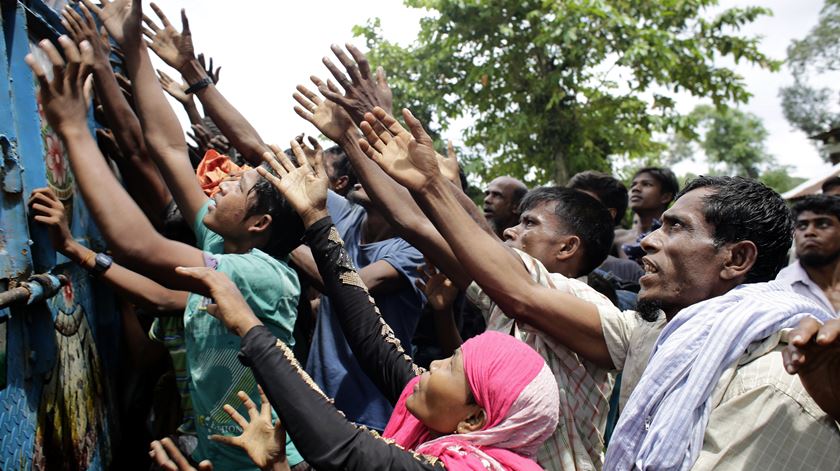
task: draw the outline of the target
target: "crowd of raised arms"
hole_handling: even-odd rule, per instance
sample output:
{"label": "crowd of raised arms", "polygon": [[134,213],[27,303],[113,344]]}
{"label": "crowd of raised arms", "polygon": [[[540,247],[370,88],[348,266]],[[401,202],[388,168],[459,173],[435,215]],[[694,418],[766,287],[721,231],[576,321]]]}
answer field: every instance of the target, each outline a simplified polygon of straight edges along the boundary
{"label": "crowd of raised arms", "polygon": [[[107,253],[96,253],[73,240],[59,199],[50,189],[33,190],[29,202],[34,220],[48,227],[54,248],[112,287],[127,301],[141,357],[163,351],[169,372],[140,382],[132,397],[145,396],[122,428],[142,430],[141,458],[165,469],[420,470],[583,470],[840,469],[840,196],[840,179],[827,181],[822,193],[789,204],[758,181],[737,177],[698,177],[681,185],[667,168],[640,168],[628,189],[613,176],[595,172],[578,173],[564,186],[529,187],[511,176],[496,178],[487,185],[481,211],[465,193],[465,180],[451,147],[443,156],[410,109],[394,111],[384,69],[372,70],[364,54],[351,45],[331,47],[336,60],[323,59],[331,78],[297,86],[295,112],[335,144],[324,150],[315,138],[299,136],[279,146],[267,143],[216,87],[220,71],[194,51],[186,13],[179,31],[153,2],[154,19],[144,15],[140,0],[85,1],[61,13],[68,35],[38,44],[48,61],[26,58],[38,81],[43,114],[64,144],[79,190],[107,244]],[[183,105],[193,126],[190,146],[165,92]],[[87,120],[91,94],[103,128],[91,134]],[[149,50],[175,71],[155,73]],[[634,218],[630,230],[619,227],[629,206]]]}

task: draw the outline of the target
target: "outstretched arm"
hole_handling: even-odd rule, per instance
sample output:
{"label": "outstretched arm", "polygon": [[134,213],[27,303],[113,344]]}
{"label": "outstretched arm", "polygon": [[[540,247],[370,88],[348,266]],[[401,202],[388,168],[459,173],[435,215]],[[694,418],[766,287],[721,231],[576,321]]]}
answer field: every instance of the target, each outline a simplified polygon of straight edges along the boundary
{"label": "outstretched arm", "polygon": [[122,92],[110,63],[110,48],[107,32],[98,32],[93,16],[84,4],[80,4],[78,13],[68,5],[62,12],[62,22],[77,45],[86,40],[91,44],[93,51],[93,62],[92,67],[95,91],[104,112],[105,118],[123,157],[116,160],[127,188],[149,218],[159,227],[164,208],[173,199],[156,167],[147,157],[145,145],[139,120]]}
{"label": "outstretched arm", "polygon": [[[495,238],[480,229],[454,196],[451,184],[441,175],[430,138],[418,120],[407,110],[403,110],[403,116],[411,131],[410,135],[396,122],[391,129],[397,139],[409,139],[408,152],[384,153],[386,143],[379,142],[368,134],[366,153],[398,182],[407,187],[450,245],[464,268],[507,315],[532,325],[597,364],[611,368],[612,362],[603,335],[598,311],[595,306],[574,296],[544,287],[534,282],[517,256]],[[381,109],[375,113],[385,115]],[[366,117],[372,121],[374,116]]]}
{"label": "outstretched arm", "polygon": [[[33,190],[28,204],[31,208],[34,221],[47,226],[54,249],[67,257],[87,270],[92,270],[95,265],[95,252],[83,246],[72,237],[66,218],[64,206],[51,190],[47,188]],[[134,302],[147,309],[163,312],[168,311],[182,311],[186,308],[187,292],[170,290],[147,278],[123,267],[115,263],[98,277]]]}
{"label": "outstretched arm", "polygon": [[806,318],[801,321],[798,327],[792,330],[789,335],[790,343],[783,351],[783,357],[785,366],[789,374],[798,374],[803,386],[822,409],[836,421],[840,422],[840,319],[831,320],[822,325],[813,318]]}
{"label": "outstretched arm", "polygon": [[[439,265],[457,283],[463,287],[467,286],[470,280],[461,269],[450,248],[413,200],[407,190],[395,182],[376,165],[365,156],[358,144],[358,131],[353,125],[349,114],[335,102],[321,99],[318,95],[300,84],[293,98],[300,104],[294,108],[297,114],[312,124],[328,137],[340,145],[350,160],[356,175],[362,183],[373,203],[377,205],[399,235]],[[337,90],[336,86],[330,81],[326,84],[313,75],[312,81],[323,92],[328,89]]]}
{"label": "outstretched arm", "polygon": [[[187,147],[180,124],[164,95],[149,57],[146,46],[139,34],[140,26],[137,16],[142,16],[140,1],[136,0],[130,6],[136,14],[120,22],[103,20],[111,35],[115,37],[114,30],[128,31],[132,34],[125,34],[122,42],[116,38],[123,48],[127,70],[133,86],[135,103],[149,153],[155,161],[185,219],[192,224],[201,208],[207,201],[207,197],[201,189],[187,155]],[[181,45],[184,50],[191,50],[191,43]],[[166,27],[175,31],[167,21]]]}
{"label": "outstretched arm", "polygon": [[256,165],[260,164],[262,153],[271,151],[250,123],[227,100],[218,90],[202,64],[195,56],[187,17],[183,8],[181,14],[183,27],[181,33],[177,32],[160,9],[153,2],[151,6],[164,25],[160,27],[148,18],[143,19],[147,27],[144,32],[151,42],[150,46],[163,61],[180,72],[185,81],[190,85],[195,85],[206,79],[209,83],[195,93],[201,102],[205,114],[211,118],[224,135],[249,163]]}

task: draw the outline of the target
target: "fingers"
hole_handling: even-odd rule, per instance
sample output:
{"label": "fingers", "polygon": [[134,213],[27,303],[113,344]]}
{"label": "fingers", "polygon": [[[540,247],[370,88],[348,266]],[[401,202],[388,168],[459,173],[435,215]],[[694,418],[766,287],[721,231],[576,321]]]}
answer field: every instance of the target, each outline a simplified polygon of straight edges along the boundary
{"label": "fingers", "polygon": [[174,80],[164,72],[159,69],[156,69],[157,72],[162,85],[167,86],[172,83],[174,83]]}
{"label": "fingers", "polygon": [[214,271],[206,267],[179,267],[181,266],[175,268],[176,273],[185,276],[198,280],[207,282]]}
{"label": "fingers", "polygon": [[818,345],[825,346],[829,345],[840,340],[840,320],[835,319],[827,322],[821,327],[815,341]]}
{"label": "fingers", "polygon": [[47,96],[51,94],[50,84],[46,76],[46,73],[38,62],[33,54],[27,54],[24,59],[25,63],[29,66],[33,73],[39,83],[40,92],[42,96]]}
{"label": "fingers", "polygon": [[257,419],[259,415],[256,404],[252,401],[248,394],[243,391],[238,391],[237,395],[242,402],[244,406],[245,406],[251,420]]}
{"label": "fingers", "polygon": [[[91,0],[82,0],[84,5],[92,12],[97,16],[101,17],[102,9],[98,6],[94,4]],[[103,4],[105,3],[104,1]]]}
{"label": "fingers", "polygon": [[360,128],[369,146],[376,150],[377,153],[382,153],[387,145],[374,130],[368,118],[373,118],[373,116],[368,113],[364,115],[366,120],[360,123]]}
{"label": "fingers", "polygon": [[182,35],[186,35],[190,34],[190,30],[189,23],[187,16],[184,9],[182,7],[181,11],[182,33]]}
{"label": "fingers", "polygon": [[38,44],[47,56],[53,68],[53,82],[56,90],[62,90],[63,84],[61,78],[64,74],[64,66],[65,64],[63,59],[55,47],[50,41],[45,39]]}
{"label": "fingers", "polygon": [[67,60],[66,70],[64,75],[65,81],[71,81],[76,79],[80,67],[81,57],[79,50],[74,42],[67,35],[62,35],[57,39],[63,48],[65,56]]}
{"label": "fingers", "polygon": [[149,5],[161,21],[164,28],[168,28],[172,26],[167,17],[158,6],[158,5],[153,2]]}
{"label": "fingers", "polygon": [[[308,160],[304,151],[300,144],[295,140],[290,141],[290,146],[295,157],[297,162],[297,167],[305,167],[312,170],[311,166],[309,165]],[[287,158],[284,159],[290,164],[288,165],[293,165],[291,161]],[[294,166],[290,169],[287,170],[290,172],[296,168]],[[285,162],[283,165],[285,166]]]}
{"label": "fingers", "polygon": [[402,109],[403,117],[413,137],[419,142],[426,144],[431,144],[431,139],[424,129],[422,123],[414,117],[410,110],[406,108]]}
{"label": "fingers", "polygon": [[191,465],[186,458],[180,451],[172,440],[168,438],[164,438],[161,442],[166,453],[169,457],[174,462],[178,469],[185,470],[190,469]]}
{"label": "fingers", "polygon": [[800,321],[799,325],[789,333],[790,344],[799,347],[806,347],[816,335],[822,325],[822,324],[812,317],[806,317]]}
{"label": "fingers", "polygon": [[177,466],[169,457],[161,442],[159,441],[153,441],[150,445],[150,455],[154,460],[155,464],[162,469],[169,471],[178,471]]}
{"label": "fingers", "polygon": [[354,84],[359,84],[361,79],[360,72],[355,62],[337,45],[333,44],[330,48],[345,68],[353,83]]}
{"label": "fingers", "polygon": [[368,61],[365,55],[357,48],[353,45],[349,43],[345,44],[347,49],[353,57],[353,58],[358,65],[358,69],[362,79],[367,80],[370,78],[371,72],[370,66]]}
{"label": "fingers", "polygon": [[209,460],[204,460],[198,464],[198,471],[213,471],[214,469],[212,462]]}
{"label": "fingers", "polygon": [[345,91],[352,88],[352,84],[348,78],[341,72],[329,58],[325,57],[322,60],[323,63]]}
{"label": "fingers", "polygon": [[241,446],[240,437],[217,435],[213,434],[208,437],[211,441],[224,444],[231,446],[235,446],[239,447]]}
{"label": "fingers", "polygon": [[377,79],[377,83],[380,87],[384,88],[388,88],[389,86],[387,82],[387,78],[386,73],[383,67],[379,66],[378,68],[377,66],[377,74],[376,72]]}
{"label": "fingers", "polygon": [[[79,79],[87,79],[93,67],[94,61],[94,55],[93,46],[89,41],[85,40],[80,43],[79,47],[80,49],[81,63],[78,74]],[[90,96],[86,96],[86,102],[89,101]]]}
{"label": "fingers", "polygon": [[398,135],[407,132],[394,117],[389,114],[383,109],[377,106],[374,109],[372,114],[384,125],[390,133],[394,135]]}
{"label": "fingers", "polygon": [[231,418],[235,422],[244,430],[248,426],[248,422],[235,408],[228,404],[223,405],[223,409]]}
{"label": "fingers", "polygon": [[97,30],[96,22],[93,16],[88,8],[83,4],[79,4],[79,8],[84,18],[84,22],[87,26],[92,32],[96,32]]}
{"label": "fingers", "polygon": [[306,110],[314,113],[315,109],[322,101],[319,96],[302,85],[297,85],[296,88],[297,92],[293,93],[293,98]]}

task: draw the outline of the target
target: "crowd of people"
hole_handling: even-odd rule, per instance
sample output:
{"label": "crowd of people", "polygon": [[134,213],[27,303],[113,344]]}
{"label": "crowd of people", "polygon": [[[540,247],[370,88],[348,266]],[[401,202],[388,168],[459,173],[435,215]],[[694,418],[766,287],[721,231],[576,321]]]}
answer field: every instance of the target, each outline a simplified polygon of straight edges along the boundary
{"label": "crowd of people", "polygon": [[[395,114],[384,69],[374,70],[358,48],[332,46],[337,62],[324,60],[332,78],[297,87],[295,112],[334,143],[327,149],[303,135],[290,139],[288,149],[267,143],[217,88],[219,70],[195,52],[185,12],[180,32],[152,2],[156,20],[144,15],[140,0],[86,1],[61,13],[68,34],[39,44],[49,64],[28,55],[46,120],[63,141],[81,196],[107,243],[107,253],[97,253],[72,239],[61,200],[49,189],[36,189],[29,198],[33,219],[49,229],[53,246],[125,298],[124,331],[141,367],[163,358],[166,368],[135,368],[123,419],[156,465],[164,469],[421,470],[840,469],[840,178],[827,181],[821,195],[807,196],[789,206],[775,191],[752,179],[722,176],[697,177],[681,186],[669,168],[646,167],[636,171],[629,189],[611,174],[578,173],[566,185],[531,188],[507,175],[488,183],[481,210],[464,192],[467,183],[452,149],[439,154],[421,122],[406,108]],[[165,93],[184,105],[192,125],[190,146]],[[92,76],[94,111],[103,127],[90,134],[85,83]],[[150,50],[181,76],[180,80],[153,68]],[[138,447],[125,437],[121,452],[128,456]],[[629,209],[633,219],[630,229],[620,227]]]}

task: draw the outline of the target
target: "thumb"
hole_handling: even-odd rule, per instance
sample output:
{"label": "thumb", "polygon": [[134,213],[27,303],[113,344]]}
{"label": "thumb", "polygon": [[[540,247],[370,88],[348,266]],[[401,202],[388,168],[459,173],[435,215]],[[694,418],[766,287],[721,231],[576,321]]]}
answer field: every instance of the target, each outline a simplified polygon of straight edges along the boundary
{"label": "thumb", "polygon": [[422,123],[417,119],[413,115],[409,109],[405,108],[402,111],[404,119],[412,135],[418,143],[427,144],[431,144],[431,139],[424,129]]}
{"label": "thumb", "polygon": [[180,266],[175,268],[176,273],[195,279],[200,280],[205,280],[208,274],[211,270],[205,267],[186,267]]}
{"label": "thumb", "polygon": [[198,470],[201,471],[213,471],[214,468],[212,462],[208,460],[203,460],[205,461],[200,462],[198,466]]}

